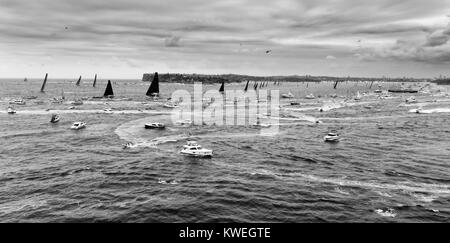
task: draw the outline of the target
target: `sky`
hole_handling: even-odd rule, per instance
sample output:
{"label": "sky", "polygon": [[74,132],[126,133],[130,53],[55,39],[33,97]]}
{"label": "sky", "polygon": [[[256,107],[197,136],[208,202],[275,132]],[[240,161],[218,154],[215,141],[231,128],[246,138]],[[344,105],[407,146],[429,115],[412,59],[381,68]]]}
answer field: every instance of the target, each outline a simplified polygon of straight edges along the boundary
{"label": "sky", "polygon": [[98,73],[100,77],[123,78],[140,78],[146,72],[179,73],[273,75],[308,75],[378,77],[403,77],[432,78],[441,75],[450,76],[450,0],[284,0],[169,0],[161,1],[145,0],[0,0],[0,77],[42,77],[47,73],[52,77],[66,78],[82,76],[88,77]]}

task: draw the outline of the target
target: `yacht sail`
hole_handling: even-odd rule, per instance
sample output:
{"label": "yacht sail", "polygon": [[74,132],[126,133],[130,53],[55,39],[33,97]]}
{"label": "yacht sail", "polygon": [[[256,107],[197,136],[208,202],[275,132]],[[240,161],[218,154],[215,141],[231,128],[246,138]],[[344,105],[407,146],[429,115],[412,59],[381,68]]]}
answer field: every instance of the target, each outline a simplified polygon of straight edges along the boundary
{"label": "yacht sail", "polygon": [[225,83],[223,81],[222,84],[219,90],[219,92],[223,93],[224,91],[224,87]]}
{"label": "yacht sail", "polygon": [[104,97],[109,97],[114,96],[114,94],[111,82],[112,81],[108,80],[108,83],[104,93]]}
{"label": "yacht sail", "polygon": [[159,79],[158,74],[156,71],[155,74],[153,78],[153,80],[146,94],[148,96],[157,96],[159,93]]}
{"label": "yacht sail", "polygon": [[76,84],[78,86],[79,86],[82,78],[82,76],[80,76]]}
{"label": "yacht sail", "polygon": [[244,91],[247,92],[249,83],[249,81],[247,81]]}
{"label": "yacht sail", "polygon": [[41,88],[41,92],[44,92],[46,83],[47,82],[48,74],[47,72]]}
{"label": "yacht sail", "polygon": [[97,74],[95,74],[95,77],[93,83],[93,87],[96,87],[97,78]]}

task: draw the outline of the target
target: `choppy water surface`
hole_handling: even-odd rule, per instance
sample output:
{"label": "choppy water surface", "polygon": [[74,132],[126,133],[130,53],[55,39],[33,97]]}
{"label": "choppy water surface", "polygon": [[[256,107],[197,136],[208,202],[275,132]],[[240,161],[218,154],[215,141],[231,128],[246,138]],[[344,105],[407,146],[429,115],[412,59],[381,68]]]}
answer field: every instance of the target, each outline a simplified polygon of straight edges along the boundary
{"label": "choppy water surface", "polygon": [[[129,222],[450,222],[450,98],[445,86],[428,86],[425,93],[413,94],[419,103],[406,105],[405,100],[412,94],[396,94],[382,100],[372,92],[379,86],[362,83],[341,84],[333,91],[331,83],[269,85],[266,89],[280,89],[282,93],[292,92],[301,105],[291,106],[289,100],[283,99],[278,117],[265,117],[264,124],[280,124],[280,132],[273,136],[259,136],[259,129],[253,126],[199,126],[185,127],[172,125],[169,118],[170,110],[145,99],[144,94],[149,84],[134,80],[123,80],[112,83],[117,97],[113,100],[87,101],[75,110],[69,110],[71,99],[102,95],[106,82],[101,80],[94,89],[87,82],[76,88],[72,80],[49,80],[46,94],[38,93],[42,80],[1,80],[0,103],[0,222],[96,222],[100,221]],[[178,152],[188,139],[194,139],[204,146],[214,150],[215,156],[211,159],[194,159],[181,156]],[[28,100],[25,106],[15,106],[18,112],[14,115],[5,114],[10,99],[37,94],[38,100]],[[162,97],[170,97],[171,92],[178,89],[192,90],[192,85],[161,83]],[[339,144],[325,144],[322,137],[331,129],[337,129],[343,138]],[[169,123],[165,131],[145,131],[142,124],[153,121]],[[80,120],[88,123],[87,130],[74,131],[68,129],[72,123]],[[62,104],[52,104],[49,100],[63,91],[68,101]],[[49,124],[51,113],[59,113],[63,118],[59,124]],[[134,142],[137,147],[127,150],[122,149],[122,143]],[[226,89],[242,89],[245,84],[229,84]],[[361,94],[367,92],[360,101],[352,100],[358,90]],[[304,97],[311,93],[321,97],[310,101]],[[203,90],[218,89],[219,85],[205,85]],[[108,115],[102,111],[108,106],[115,111]],[[401,84],[382,84],[382,90]],[[420,107],[424,113],[418,114],[413,111]],[[329,97],[336,92],[337,98]]]}

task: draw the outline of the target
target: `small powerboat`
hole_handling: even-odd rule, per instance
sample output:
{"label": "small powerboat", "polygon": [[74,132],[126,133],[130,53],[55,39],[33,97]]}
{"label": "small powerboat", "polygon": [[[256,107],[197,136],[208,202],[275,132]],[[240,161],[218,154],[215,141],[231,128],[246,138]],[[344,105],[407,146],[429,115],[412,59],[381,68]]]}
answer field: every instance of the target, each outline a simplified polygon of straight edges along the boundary
{"label": "small powerboat", "polygon": [[84,104],[82,100],[80,99],[73,101],[71,104],[75,106],[79,106]]}
{"label": "small powerboat", "polygon": [[412,104],[417,103],[417,99],[416,101],[415,97],[408,97],[410,98],[406,99],[406,103],[408,104]]}
{"label": "small powerboat", "polygon": [[15,111],[12,107],[8,107],[7,113],[10,114],[16,114],[16,109]]}
{"label": "small powerboat", "polygon": [[72,130],[78,130],[86,128],[86,123],[84,122],[75,122],[71,127]]}
{"label": "small powerboat", "polygon": [[312,94],[307,95],[305,98],[308,99],[315,99],[315,96]]}
{"label": "small powerboat", "polygon": [[145,124],[145,129],[165,129],[165,124],[161,123],[149,123]]}
{"label": "small powerboat", "polygon": [[330,131],[324,138],[325,142],[339,142],[340,137],[339,136],[337,132],[335,131]]}
{"label": "small powerboat", "polygon": [[53,123],[58,123],[60,120],[60,116],[57,114],[53,114],[55,115],[52,115],[50,122]]}
{"label": "small powerboat", "polygon": [[123,149],[129,149],[135,147],[136,147],[136,145],[130,142],[129,143],[123,144]]}
{"label": "small powerboat", "polygon": [[163,107],[168,108],[172,108],[170,109],[176,108],[179,106],[171,102],[166,102],[168,103],[163,104]]}
{"label": "small powerboat", "polygon": [[180,125],[192,125],[193,121],[192,123],[192,120],[187,119],[185,120],[180,120],[175,122],[175,124]]}
{"label": "small powerboat", "polygon": [[185,144],[180,152],[181,154],[194,157],[212,157],[213,153],[213,151],[211,150],[202,148],[196,141],[188,141],[186,146]]}
{"label": "small powerboat", "polygon": [[289,99],[294,98],[294,95],[290,92],[287,94],[282,94],[281,96],[282,98],[286,98]]}
{"label": "small powerboat", "polygon": [[378,89],[373,92],[377,94],[383,93],[381,92],[383,91]]}
{"label": "small powerboat", "polygon": [[27,103],[22,99],[16,99],[11,101],[10,100],[9,104],[21,105],[25,105]]}
{"label": "small powerboat", "polygon": [[113,113],[113,110],[110,108],[106,108],[105,107],[104,112],[109,114]]}
{"label": "small powerboat", "polygon": [[298,102],[291,102],[290,105],[293,106],[300,105],[300,103]]}

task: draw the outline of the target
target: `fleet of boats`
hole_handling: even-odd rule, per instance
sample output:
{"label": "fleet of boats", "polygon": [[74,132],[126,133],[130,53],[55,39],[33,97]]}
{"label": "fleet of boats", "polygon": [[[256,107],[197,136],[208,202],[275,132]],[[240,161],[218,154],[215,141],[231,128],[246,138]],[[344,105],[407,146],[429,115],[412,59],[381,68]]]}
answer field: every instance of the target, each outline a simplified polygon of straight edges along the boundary
{"label": "fleet of boats", "polygon": [[[209,149],[205,149],[195,141],[188,141],[186,145],[184,145],[180,153],[187,156],[198,157],[213,157],[213,151]],[[147,96],[153,98],[155,101],[159,96],[159,80],[158,73],[155,73],[151,84],[146,93]],[[109,79],[103,96],[93,97],[94,98],[102,99],[106,98],[110,99],[114,98],[114,93],[111,81]],[[325,135],[324,140],[326,142],[335,143],[340,141],[340,137],[337,131],[332,130]],[[144,129],[165,129],[166,127],[165,123],[153,122],[144,124]],[[81,98],[77,98],[69,104],[73,105],[68,109],[73,109],[84,104],[83,100],[88,100],[90,97],[85,97]],[[417,93],[417,90],[402,88],[400,89],[391,89],[387,92],[396,93]],[[80,121],[75,123],[69,128],[73,130],[78,130],[86,128],[87,124],[84,122]],[[175,122],[176,125],[184,126],[194,124],[189,118],[185,120],[180,120]],[[178,104],[169,100],[161,106],[171,109],[177,108]],[[27,103],[22,99],[15,99],[8,102],[12,105],[24,105]],[[51,102],[59,105],[65,101],[64,92],[60,98],[54,98]],[[50,119],[50,123],[58,123],[61,119],[60,115],[56,114],[53,114]],[[254,89],[263,88],[267,86],[269,82],[255,82]],[[294,99],[295,97],[290,91],[289,93],[280,95],[283,98],[288,99]],[[405,100],[409,104],[417,103],[416,98],[412,96]],[[41,88],[41,92],[44,92],[48,77],[47,73]],[[7,114],[15,114],[18,112],[12,107],[8,107]],[[123,144],[123,148],[132,148],[137,146],[132,143]],[[358,90],[356,97],[352,98],[357,101],[361,100],[363,97]],[[225,93],[225,82],[222,83],[218,92]],[[305,99],[317,99],[312,93],[305,96]],[[299,101],[291,100],[290,105],[295,106],[300,105]],[[264,127],[268,127],[272,125],[268,124],[262,124],[258,121],[257,126]],[[380,89],[373,91],[374,94],[381,94],[384,92]],[[105,108],[104,113],[113,113],[111,108]],[[92,87],[96,87],[97,75],[96,73]],[[249,86],[249,81],[247,81],[244,89],[247,93]],[[26,96],[25,99],[37,99],[37,96]],[[336,89],[340,81],[336,81],[332,87]],[[80,85],[82,77],[80,76],[76,84],[78,86]],[[328,97],[337,98],[337,94],[333,94]],[[325,110],[322,106],[318,111],[322,112]],[[415,113],[421,113],[420,107]],[[349,95],[347,93],[347,99],[351,99]],[[322,122],[316,119],[316,123],[320,123]],[[370,89],[373,85],[373,81],[370,85]],[[275,85],[280,85],[279,83],[275,82]],[[373,107],[367,107],[367,109],[371,109]]]}

